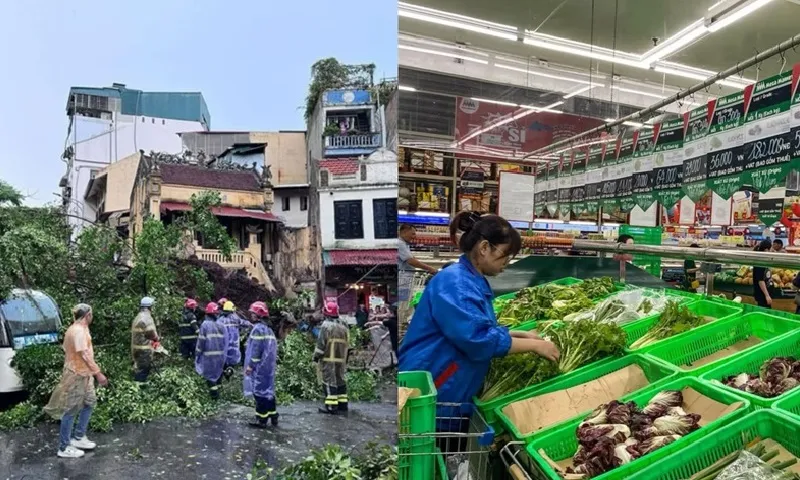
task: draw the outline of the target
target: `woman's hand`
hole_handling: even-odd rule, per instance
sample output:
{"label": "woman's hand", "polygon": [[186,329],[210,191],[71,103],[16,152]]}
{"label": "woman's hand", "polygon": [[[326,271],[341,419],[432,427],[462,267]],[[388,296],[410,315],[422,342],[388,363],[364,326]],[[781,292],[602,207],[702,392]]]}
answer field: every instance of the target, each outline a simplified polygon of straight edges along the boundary
{"label": "woman's hand", "polygon": [[512,338],[521,338],[537,340],[542,340],[542,338],[535,329],[530,331],[509,331]]}
{"label": "woman's hand", "polygon": [[552,342],[544,340],[538,340],[534,352],[538,355],[549,360],[554,362],[558,360],[560,356],[560,353],[556,345]]}
{"label": "woman's hand", "polygon": [[766,301],[767,305],[771,307],[772,305],[772,300],[771,296],[767,295],[766,297]]}

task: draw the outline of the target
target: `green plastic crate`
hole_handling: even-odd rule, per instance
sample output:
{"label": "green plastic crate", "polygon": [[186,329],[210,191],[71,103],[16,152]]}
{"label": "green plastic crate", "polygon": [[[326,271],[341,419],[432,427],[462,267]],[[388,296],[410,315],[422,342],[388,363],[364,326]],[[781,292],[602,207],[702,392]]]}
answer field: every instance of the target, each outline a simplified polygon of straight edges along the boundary
{"label": "green plastic crate", "polygon": [[[714,318],[717,321],[731,318],[742,315],[742,309],[704,300],[699,300],[684,304],[690,312],[706,317]],[[647,333],[657,322],[660,318],[661,314],[659,313],[631,323],[626,331],[628,335],[627,340],[627,347]],[[656,345],[675,337],[670,337],[643,348],[642,350]],[[629,352],[636,352],[637,350],[625,349]]]}
{"label": "green plastic crate", "polygon": [[[626,401],[630,397],[640,396],[642,391],[654,388],[661,390],[659,385],[677,378],[677,369],[661,363],[643,355],[630,355],[599,364],[594,364],[587,368],[583,368],[559,377],[549,385],[536,385],[507,396],[494,410],[494,414],[504,429],[510,433],[514,439],[528,443],[535,437],[559,425],[570,423],[572,419],[552,425],[541,431],[528,434],[521,433],[509,418],[501,411],[507,406],[518,401],[577,386],[597,379],[631,365],[638,365],[643,371],[650,384],[621,398]],[[584,417],[588,412],[581,412],[580,418]]]}
{"label": "green plastic crate", "polygon": [[[720,381],[727,377],[741,373],[758,374],[761,366],[764,362],[775,357],[784,356],[792,356],[796,358],[800,355],[800,331],[798,331],[747,351],[733,357],[728,361],[705,373],[700,377],[710,382]],[[775,403],[794,393],[794,389],[774,398],[766,398],[726,386],[720,383],[718,386],[748,399],[753,407],[758,409],[769,408]]]}
{"label": "green plastic crate", "polygon": [[[639,479],[638,472],[660,460],[690,445],[697,445],[697,440],[728,424],[746,413],[749,407],[749,403],[732,394],[693,377],[684,377],[665,384],[659,389],[646,389],[629,399],[641,407],[659,392],[665,390],[680,390],[689,387],[718,402],[728,405],[738,402],[743,402],[740,407],[716,419],[692,433],[686,435],[672,443],[637,459],[632,462],[593,478],[592,480],[606,480]],[[539,453],[540,449],[544,450],[548,457],[557,462],[573,456],[577,449],[576,429],[584,418],[578,418],[535,438],[527,447],[527,452],[536,462],[548,479],[561,480],[558,475]]]}
{"label": "green plastic crate", "polygon": [[781,399],[774,402],[771,407],[773,409],[800,421],[800,388],[796,388],[779,397]]}
{"label": "green plastic crate", "polygon": [[742,316],[719,320],[675,336],[653,345],[637,350],[641,353],[646,353],[675,366],[685,373],[699,376],[730,360],[732,356],[737,356],[762,344],[747,349],[698,367],[683,366],[688,363],[694,362],[748,338],[754,336],[765,342],[782,336],[800,327],[800,322],[759,313],[750,313]]}
{"label": "green plastic crate", "polygon": [[[449,480],[445,458],[441,452],[437,447],[436,452],[436,480]],[[429,480],[429,477],[423,477],[419,480]]]}
{"label": "green plastic crate", "polygon": [[[437,392],[431,374],[424,371],[398,372],[397,379],[398,387],[417,388],[421,391],[420,396],[408,400],[400,415],[398,433],[403,434],[433,434],[435,430],[435,423]],[[435,441],[433,435],[417,438],[401,437],[398,441],[398,471],[400,480],[431,479],[434,471],[435,451]]]}
{"label": "green plastic crate", "polygon": [[800,456],[800,418],[794,419],[770,410],[760,410],[749,414],[705,436],[703,440],[670,455],[640,471],[635,476],[636,480],[681,480],[689,478],[695,474],[706,469],[724,457],[742,449],[756,438],[771,439],[779,443],[795,456]]}
{"label": "green plastic crate", "polygon": [[696,293],[680,290],[673,288],[664,288],[664,294],[667,295],[681,297],[686,297],[694,299],[692,300],[697,300],[704,299],[705,297]]}

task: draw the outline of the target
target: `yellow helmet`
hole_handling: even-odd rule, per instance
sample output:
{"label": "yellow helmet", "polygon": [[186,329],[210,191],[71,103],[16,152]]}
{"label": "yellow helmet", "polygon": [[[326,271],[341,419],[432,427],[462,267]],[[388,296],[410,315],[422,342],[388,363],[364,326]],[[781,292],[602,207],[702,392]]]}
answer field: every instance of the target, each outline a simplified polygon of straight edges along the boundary
{"label": "yellow helmet", "polygon": [[234,304],[230,301],[226,301],[223,306],[223,311],[226,312],[233,312],[235,309]]}

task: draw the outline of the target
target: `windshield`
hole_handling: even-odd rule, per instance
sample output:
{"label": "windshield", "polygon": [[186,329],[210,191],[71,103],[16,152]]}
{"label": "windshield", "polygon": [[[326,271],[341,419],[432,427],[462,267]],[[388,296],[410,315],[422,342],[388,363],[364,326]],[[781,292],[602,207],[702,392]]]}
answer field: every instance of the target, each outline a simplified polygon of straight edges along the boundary
{"label": "windshield", "polygon": [[10,296],[0,304],[1,317],[7,322],[14,338],[32,336],[36,335],[58,333],[60,326],[60,320],[57,306],[51,298],[40,292],[32,291],[14,290]]}

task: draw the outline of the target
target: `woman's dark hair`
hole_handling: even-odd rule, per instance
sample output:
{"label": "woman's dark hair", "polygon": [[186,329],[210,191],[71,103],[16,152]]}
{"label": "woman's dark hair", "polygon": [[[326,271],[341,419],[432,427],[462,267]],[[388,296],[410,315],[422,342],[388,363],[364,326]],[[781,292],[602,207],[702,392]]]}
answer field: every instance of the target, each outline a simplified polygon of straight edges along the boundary
{"label": "woman's dark hair", "polygon": [[776,244],[782,247],[783,245],[783,241],[780,239],[775,239],[773,242],[773,244]]}
{"label": "woman's dark hair", "polygon": [[617,243],[626,243],[630,240],[634,240],[633,236],[632,236],[628,234],[622,234],[624,235],[620,235],[617,241],[619,242]]}
{"label": "woman's dark hair", "polygon": [[690,246],[690,248],[700,248],[699,244],[695,243],[692,243]]}
{"label": "woman's dark hair", "polygon": [[761,251],[761,252],[770,250],[772,246],[772,241],[768,239],[764,239],[755,247],[755,251]]}
{"label": "woman's dark hair", "polygon": [[465,253],[471,252],[476,245],[485,240],[495,247],[506,244],[509,246],[507,255],[513,257],[521,250],[521,237],[518,231],[512,227],[508,221],[497,215],[481,215],[474,212],[465,212],[458,213],[451,222],[450,227],[451,235],[454,239],[456,231],[462,231],[463,233],[458,243],[460,250]]}

